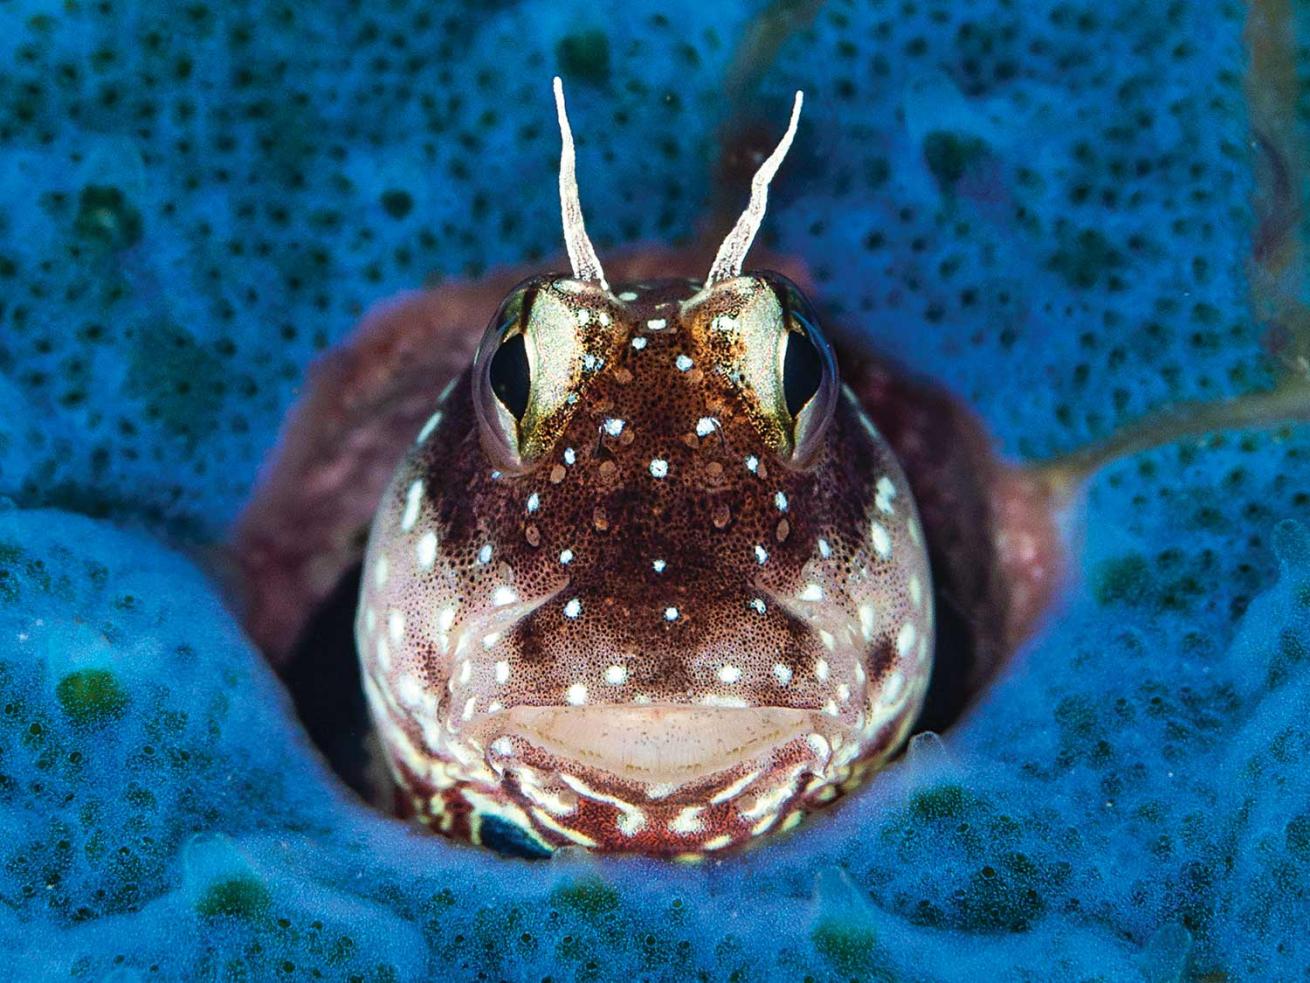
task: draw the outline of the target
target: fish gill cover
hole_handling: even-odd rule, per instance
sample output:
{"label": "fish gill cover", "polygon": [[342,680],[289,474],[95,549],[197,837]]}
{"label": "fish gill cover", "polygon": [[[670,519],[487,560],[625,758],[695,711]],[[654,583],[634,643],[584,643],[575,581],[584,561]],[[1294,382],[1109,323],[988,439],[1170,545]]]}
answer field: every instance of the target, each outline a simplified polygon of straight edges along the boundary
{"label": "fish gill cover", "polygon": [[[1292,977],[1310,960],[1310,728],[1310,430],[1279,420],[1302,415],[1306,347],[1303,195],[1310,17],[1288,4],[917,2],[806,5],[631,3],[620,17],[583,4],[9,3],[0,4],[0,488],[0,935],[14,978],[955,979],[1143,979]],[[218,540],[241,505],[312,357],[343,338],[368,304],[432,275],[468,275],[555,255],[559,235],[547,80],[560,71],[570,86],[590,228],[599,245],[686,242],[707,209],[722,128],[782,119],[792,89],[804,87],[810,111],[773,204],[766,242],[809,263],[823,304],[906,364],[948,383],[978,410],[1007,454],[1088,479],[1068,511],[1075,571],[1052,616],[970,714],[942,738],[919,736],[903,761],[842,807],[753,852],[696,867],[569,856],[529,865],[416,834],[356,802],[312,752],[277,682],[192,558]]]}

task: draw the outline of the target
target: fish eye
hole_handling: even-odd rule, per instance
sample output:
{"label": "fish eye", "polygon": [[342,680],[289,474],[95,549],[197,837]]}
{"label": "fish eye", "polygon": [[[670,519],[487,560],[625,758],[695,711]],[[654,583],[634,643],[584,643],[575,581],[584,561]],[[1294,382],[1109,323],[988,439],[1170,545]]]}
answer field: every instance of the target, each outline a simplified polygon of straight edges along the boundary
{"label": "fish eye", "polygon": [[819,327],[816,312],[797,286],[781,274],[767,273],[762,276],[773,291],[781,308],[783,333],[780,361],[781,384],[786,410],[791,419],[792,431],[791,463],[801,467],[811,459],[833,414],[838,386],[836,362],[831,347]]}
{"label": "fish eye", "polygon": [[490,322],[475,356],[472,373],[473,395],[483,447],[499,469],[517,472],[530,469],[558,436],[597,367],[604,364],[615,344],[614,303],[604,291],[564,277],[540,276],[527,279],[509,293]]}
{"label": "fish eye", "polygon": [[527,409],[529,399],[531,376],[524,335],[520,332],[516,332],[504,339],[492,357],[489,367],[489,382],[495,396],[515,420],[521,422]]}
{"label": "fish eye", "polygon": [[500,467],[517,468],[520,464],[520,427],[530,402],[532,372],[527,347],[526,328],[536,295],[541,286],[540,278],[532,278],[516,286],[504,299],[490,322],[474,358],[473,385],[474,401],[485,448]]}
{"label": "fish eye", "polygon": [[791,329],[786,336],[783,363],[783,381],[785,401],[789,413],[795,418],[817,393],[823,380],[823,368],[822,357],[815,346],[808,331]]}

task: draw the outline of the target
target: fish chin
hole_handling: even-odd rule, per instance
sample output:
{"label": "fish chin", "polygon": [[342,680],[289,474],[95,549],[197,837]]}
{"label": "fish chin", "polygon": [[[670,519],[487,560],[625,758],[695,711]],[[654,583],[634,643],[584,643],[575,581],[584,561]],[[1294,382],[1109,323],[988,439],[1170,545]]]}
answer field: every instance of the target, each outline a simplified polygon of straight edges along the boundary
{"label": "fish chin", "polygon": [[825,772],[835,743],[841,745],[843,725],[820,711],[777,707],[719,707],[666,704],[594,706],[520,706],[466,723],[465,734],[490,750],[493,758],[512,758],[555,767],[561,774],[573,774],[590,787],[618,789],[645,799],[679,799],[678,791],[732,782],[735,776],[778,769],[817,774]]}

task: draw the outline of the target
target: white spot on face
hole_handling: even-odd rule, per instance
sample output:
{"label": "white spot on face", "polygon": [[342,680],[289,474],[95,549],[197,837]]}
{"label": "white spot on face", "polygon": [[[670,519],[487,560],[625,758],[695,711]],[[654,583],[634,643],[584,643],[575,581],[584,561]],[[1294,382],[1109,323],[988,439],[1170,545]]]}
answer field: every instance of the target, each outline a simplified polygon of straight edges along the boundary
{"label": "white spot on face", "polygon": [[899,655],[903,658],[909,654],[914,644],[916,637],[916,629],[913,623],[907,621],[901,628],[898,633],[896,642]]}
{"label": "white spot on face", "polygon": [[626,810],[621,810],[616,820],[616,825],[622,835],[628,837],[634,836],[646,827],[648,821],[645,813],[638,809],[633,807]]}
{"label": "white spot on face", "polygon": [[478,553],[477,559],[479,563],[484,565],[490,562],[492,556],[493,550],[492,544],[488,543],[482,546]]}
{"label": "white spot on face", "polygon": [[611,317],[608,312],[602,310],[597,312],[597,320],[602,327],[607,327],[611,322]]}
{"label": "white spot on face", "polygon": [[704,807],[698,806],[686,806],[678,814],[668,825],[669,831],[682,835],[690,835],[701,831],[703,824],[699,817]]}
{"label": "white spot on face", "polygon": [[821,628],[818,632],[822,643],[829,651],[835,650],[836,641],[833,634]]}
{"label": "white spot on face", "polygon": [[611,665],[604,671],[604,679],[607,684],[614,686],[618,686],[622,685],[627,681],[628,675],[628,671],[625,667],[617,665]]}
{"label": "white spot on face", "polygon": [[375,585],[380,588],[385,586],[387,582],[389,572],[387,555],[383,554],[377,560],[374,572]]}
{"label": "white spot on face", "polygon": [[390,655],[389,648],[385,639],[379,638],[376,644],[376,659],[379,669],[383,672],[389,671],[390,663]]}
{"label": "white spot on face", "polygon": [[571,619],[575,619],[580,616],[582,608],[581,601],[577,598],[572,598],[564,605],[563,612],[565,616]]}
{"label": "white spot on face", "polygon": [[826,559],[830,557],[832,552],[830,545],[825,538],[820,538],[817,542],[818,548],[821,556]]}
{"label": "white spot on face", "polygon": [[880,522],[874,521],[871,525],[871,539],[874,548],[879,557],[885,560],[891,556],[892,548],[891,538],[887,530]]}
{"label": "white spot on face", "polygon": [[748,471],[752,473],[758,473],[759,461],[755,455],[750,455],[745,458],[745,465]]}
{"label": "white spot on face", "polygon": [[652,476],[660,480],[668,475],[669,468],[668,462],[663,459],[658,458],[650,460],[649,469]]}
{"label": "white spot on face", "polygon": [[646,323],[648,329],[654,331],[659,331],[664,329],[667,325],[667,320],[662,318],[655,319],[649,319]]}
{"label": "white spot on face", "polygon": [[776,663],[772,668],[773,674],[781,686],[788,686],[793,676],[791,668],[781,663]]}
{"label": "white spot on face", "polygon": [[726,664],[719,668],[717,674],[720,681],[725,684],[731,685],[737,683],[740,679],[742,674],[740,668],[734,665]]}
{"label": "white spot on face", "polygon": [[799,599],[804,601],[815,602],[822,600],[824,596],[824,592],[822,586],[813,582],[809,582],[804,588],[799,595]]}
{"label": "white spot on face", "polygon": [[699,701],[702,705],[721,708],[747,708],[749,705],[743,697],[710,693],[702,697]]}
{"label": "white spot on face", "polygon": [[508,682],[510,673],[510,666],[507,660],[501,660],[495,663],[494,672],[495,681],[502,686]]}
{"label": "white spot on face", "polygon": [[571,446],[564,449],[563,456],[564,463],[568,466],[572,466],[576,461],[576,453]]}
{"label": "white spot on face", "polygon": [[648,339],[642,336],[637,336],[631,339],[631,344],[633,348],[639,351],[645,348],[648,342]]}
{"label": "white spot on face", "polygon": [[407,672],[400,676],[397,686],[397,694],[403,704],[412,708],[420,708],[423,703],[424,693],[422,685],[417,678]]}
{"label": "white spot on face", "polygon": [[891,705],[896,703],[904,689],[905,677],[902,671],[896,670],[889,674],[884,684],[880,702],[886,705]]}
{"label": "white spot on face", "polygon": [[713,417],[702,417],[698,419],[695,428],[696,435],[700,437],[706,437],[718,427],[719,423],[717,419]]}
{"label": "white spot on face", "polygon": [[672,622],[677,620],[679,616],[678,607],[670,606],[664,610],[664,617],[666,621]]}
{"label": "white spot on face", "polygon": [[908,582],[908,590],[912,605],[917,608],[921,605],[922,599],[922,585],[918,575],[911,575]]}
{"label": "white spot on face", "polygon": [[624,429],[625,423],[624,419],[614,418],[606,418],[602,425],[604,430],[609,436],[616,437],[620,435]]}
{"label": "white spot on face", "polygon": [[585,353],[582,360],[584,371],[593,371],[603,364],[603,361],[593,354],[589,353]]}
{"label": "white spot on face", "polygon": [[787,495],[782,491],[780,490],[776,492],[774,500],[776,509],[781,512],[787,512],[789,505]]}
{"label": "white spot on face", "polygon": [[434,412],[428,419],[419,433],[416,439],[416,443],[421,444],[427,440],[435,430],[440,423],[442,418],[442,412]]}
{"label": "white spot on face", "polygon": [[860,606],[859,612],[862,634],[866,642],[872,640],[875,631],[876,623],[876,615],[875,610],[872,604],[867,603]]}
{"label": "white spot on face", "polygon": [[576,683],[567,688],[566,695],[566,700],[571,705],[584,705],[587,701],[587,690],[586,686],[580,683]]}
{"label": "white spot on face", "polygon": [[439,610],[436,621],[438,630],[444,633],[449,631],[453,624],[456,614],[456,607],[452,605]]}
{"label": "white spot on face", "polygon": [[559,562],[564,565],[571,563],[574,558],[573,550],[565,548],[559,555]]}
{"label": "white spot on face", "polygon": [[481,643],[484,649],[489,651],[497,645],[502,636],[500,632],[491,632],[482,637]]}
{"label": "white spot on face", "polygon": [[714,330],[725,331],[731,331],[736,329],[738,325],[737,319],[728,315],[719,315],[712,319],[711,325]]}
{"label": "white spot on face", "polygon": [[375,632],[377,623],[377,617],[375,609],[371,606],[365,608],[365,624],[367,633],[371,635]]}
{"label": "white spot on face", "polygon": [[388,614],[388,631],[393,643],[398,644],[402,641],[404,635],[405,623],[405,616],[402,610],[392,608]]}
{"label": "white spot on face", "polygon": [[754,554],[758,564],[763,565],[767,562],[769,554],[765,548],[761,545],[756,545],[754,548]]}
{"label": "white spot on face", "polygon": [[529,513],[534,513],[540,508],[540,500],[538,492],[534,492],[529,495],[526,504],[526,508]]}
{"label": "white spot on face", "polygon": [[663,559],[655,559],[652,564],[653,568],[656,573],[663,573],[667,565]]}
{"label": "white spot on face", "polygon": [[580,308],[575,311],[575,316],[578,326],[585,326],[590,322],[591,312],[589,309],[584,307],[585,308]]}
{"label": "white spot on face", "polygon": [[512,587],[505,585],[500,585],[493,590],[491,597],[492,604],[495,606],[504,606],[513,603],[518,600],[518,596]]}
{"label": "white spot on face", "polygon": [[472,669],[471,662],[466,659],[461,663],[458,678],[459,685],[465,685],[470,681]]}
{"label": "white spot on face", "polygon": [[627,302],[637,299],[638,295],[636,292],[628,290],[629,291],[624,291],[618,294],[620,300]]}
{"label": "white spot on face", "polygon": [[885,514],[891,514],[895,511],[891,503],[897,494],[895,486],[888,477],[884,476],[877,481],[875,503],[877,508]]}
{"label": "white spot on face", "polygon": [[830,670],[830,666],[824,658],[820,658],[815,661],[814,671],[816,678],[821,682],[825,681],[829,678]]}
{"label": "white spot on face", "polygon": [[424,570],[431,569],[434,563],[437,549],[437,538],[434,532],[428,530],[419,540],[416,547],[416,554],[419,567]]}
{"label": "white spot on face", "polygon": [[678,370],[682,372],[688,372],[693,366],[694,362],[690,357],[684,354],[679,354],[675,359],[675,365]]}
{"label": "white spot on face", "polygon": [[765,614],[767,609],[765,601],[759,597],[755,597],[749,603],[750,607],[760,614]]}
{"label": "white spot on face", "polygon": [[467,720],[471,719],[474,711],[476,698],[474,697],[469,697],[465,704],[462,714],[462,719]]}

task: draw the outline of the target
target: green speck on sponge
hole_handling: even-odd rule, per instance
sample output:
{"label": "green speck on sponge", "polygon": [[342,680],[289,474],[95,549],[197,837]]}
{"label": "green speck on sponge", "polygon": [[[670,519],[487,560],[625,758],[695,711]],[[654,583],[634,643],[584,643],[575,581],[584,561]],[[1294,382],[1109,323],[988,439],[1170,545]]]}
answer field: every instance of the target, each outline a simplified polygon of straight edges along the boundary
{"label": "green speck on sponge", "polygon": [[11,602],[17,599],[19,592],[19,588],[12,569],[22,557],[24,551],[14,543],[0,542],[0,601]]}
{"label": "green speck on sponge", "polygon": [[609,38],[603,31],[593,29],[565,36],[559,41],[556,51],[560,71],[567,81],[576,81],[599,85],[606,82],[611,74]]}
{"label": "green speck on sponge", "polygon": [[230,916],[252,921],[266,914],[271,905],[271,898],[267,889],[260,880],[250,875],[240,875],[216,882],[209,886],[196,904],[197,912],[206,917]]}
{"label": "green speck on sponge", "polygon": [[876,935],[870,928],[834,918],[823,919],[814,929],[811,936],[816,949],[838,973],[847,978],[866,979],[873,973],[875,966]]}
{"label": "green speck on sponge", "polygon": [[81,190],[75,226],[78,233],[87,238],[99,241],[115,249],[122,249],[134,245],[142,237],[143,225],[141,213],[125,196],[120,188],[104,185],[88,185]]}
{"label": "green speck on sponge", "polygon": [[1293,818],[1287,825],[1285,834],[1287,846],[1292,855],[1301,861],[1310,861],[1310,813],[1303,813]]}
{"label": "green speck on sponge", "polygon": [[1132,553],[1103,562],[1094,576],[1094,596],[1101,605],[1130,602],[1143,596],[1149,587],[1149,573],[1146,561],[1140,554]]}
{"label": "green speck on sponge", "polygon": [[987,144],[981,139],[971,134],[940,130],[927,133],[923,141],[924,160],[943,191],[950,191],[987,151]]}
{"label": "green speck on sponge", "polygon": [[966,793],[960,785],[951,783],[942,785],[916,793],[911,800],[911,809],[917,818],[927,820],[954,818],[962,813],[966,805]]}
{"label": "green speck on sponge", "polygon": [[584,878],[559,887],[551,895],[552,902],[559,908],[572,911],[591,920],[595,920],[617,909],[620,903],[618,891],[610,885],[596,878]]}
{"label": "green speck on sponge", "polygon": [[130,698],[111,671],[103,669],[85,669],[68,673],[56,686],[56,696],[64,712],[75,724],[96,724],[120,716],[128,704]]}

